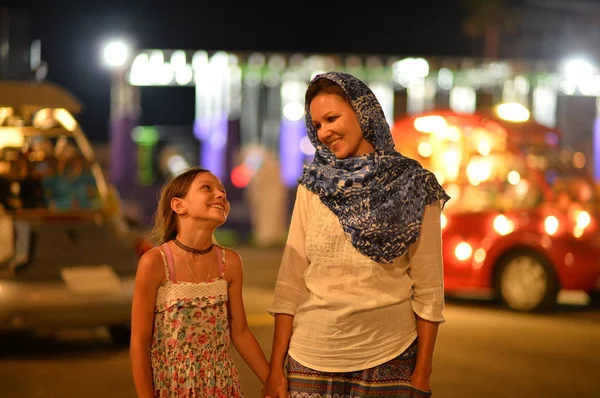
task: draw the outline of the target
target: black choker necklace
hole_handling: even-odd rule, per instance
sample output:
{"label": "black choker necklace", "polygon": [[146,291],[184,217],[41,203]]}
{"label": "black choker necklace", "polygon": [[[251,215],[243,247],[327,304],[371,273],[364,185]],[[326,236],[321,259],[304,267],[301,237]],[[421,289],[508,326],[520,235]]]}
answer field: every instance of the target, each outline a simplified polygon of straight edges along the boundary
{"label": "black choker necklace", "polygon": [[186,251],[194,254],[201,255],[205,254],[211,251],[214,245],[215,244],[212,244],[208,247],[205,249],[199,250],[188,246],[184,244],[177,240],[177,238],[174,238],[173,241],[179,248]]}

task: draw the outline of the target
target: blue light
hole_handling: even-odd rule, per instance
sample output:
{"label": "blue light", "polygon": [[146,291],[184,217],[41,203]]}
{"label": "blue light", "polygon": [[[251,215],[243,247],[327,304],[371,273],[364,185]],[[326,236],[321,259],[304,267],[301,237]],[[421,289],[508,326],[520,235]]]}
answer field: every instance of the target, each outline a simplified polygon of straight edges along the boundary
{"label": "blue light", "polygon": [[555,146],[558,145],[559,141],[558,135],[556,133],[552,132],[547,132],[546,135],[546,144],[551,146]]}
{"label": "blue light", "polygon": [[280,153],[280,162],[282,179],[286,186],[291,187],[295,187],[303,169],[305,154],[301,151],[300,142],[307,133],[303,118],[302,120],[293,121],[284,118],[281,122]]}
{"label": "blue light", "polygon": [[226,114],[210,119],[196,120],[194,124],[194,134],[201,142],[201,147],[199,163],[204,168],[209,170],[222,181],[225,176],[226,153],[228,134],[228,118]]}
{"label": "blue light", "polygon": [[596,181],[600,181],[600,117],[597,117],[594,124],[593,144],[594,172],[594,178]]}

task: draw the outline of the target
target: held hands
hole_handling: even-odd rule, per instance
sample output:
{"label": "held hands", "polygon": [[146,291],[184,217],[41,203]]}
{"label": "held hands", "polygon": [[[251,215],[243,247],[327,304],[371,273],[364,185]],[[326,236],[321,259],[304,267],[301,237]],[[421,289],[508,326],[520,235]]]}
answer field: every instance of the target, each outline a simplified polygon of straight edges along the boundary
{"label": "held hands", "polygon": [[291,398],[288,390],[288,385],[287,378],[282,370],[275,370],[271,369],[263,387],[262,394],[263,398]]}

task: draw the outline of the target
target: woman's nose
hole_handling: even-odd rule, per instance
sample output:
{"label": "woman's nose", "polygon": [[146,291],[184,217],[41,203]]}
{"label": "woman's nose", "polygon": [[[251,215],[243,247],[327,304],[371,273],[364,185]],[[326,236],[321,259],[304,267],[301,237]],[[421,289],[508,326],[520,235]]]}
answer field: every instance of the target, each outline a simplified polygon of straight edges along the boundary
{"label": "woman's nose", "polygon": [[321,127],[318,131],[317,134],[319,141],[323,143],[327,141],[327,139],[331,134],[331,130],[325,127]]}

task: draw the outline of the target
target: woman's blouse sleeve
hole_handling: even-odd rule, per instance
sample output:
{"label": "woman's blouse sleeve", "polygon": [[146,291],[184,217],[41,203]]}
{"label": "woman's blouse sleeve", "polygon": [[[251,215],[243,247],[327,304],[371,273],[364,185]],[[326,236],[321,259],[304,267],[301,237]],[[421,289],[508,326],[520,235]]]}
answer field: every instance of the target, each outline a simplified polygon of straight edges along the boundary
{"label": "woman's blouse sleeve", "polygon": [[441,207],[438,203],[426,206],[423,218],[420,237],[409,249],[409,275],[414,284],[411,304],[414,312],[420,317],[427,320],[440,323],[445,321],[442,314],[444,306],[444,292],[442,246],[441,229]]}
{"label": "woman's blouse sleeve", "polygon": [[306,227],[308,215],[309,201],[309,192],[304,186],[299,185],[297,192],[288,235],[281,262],[275,289],[273,304],[266,310],[272,315],[279,313],[294,315],[298,306],[301,297],[306,290],[304,280],[304,274],[309,262],[307,257],[305,248],[306,234]]}

